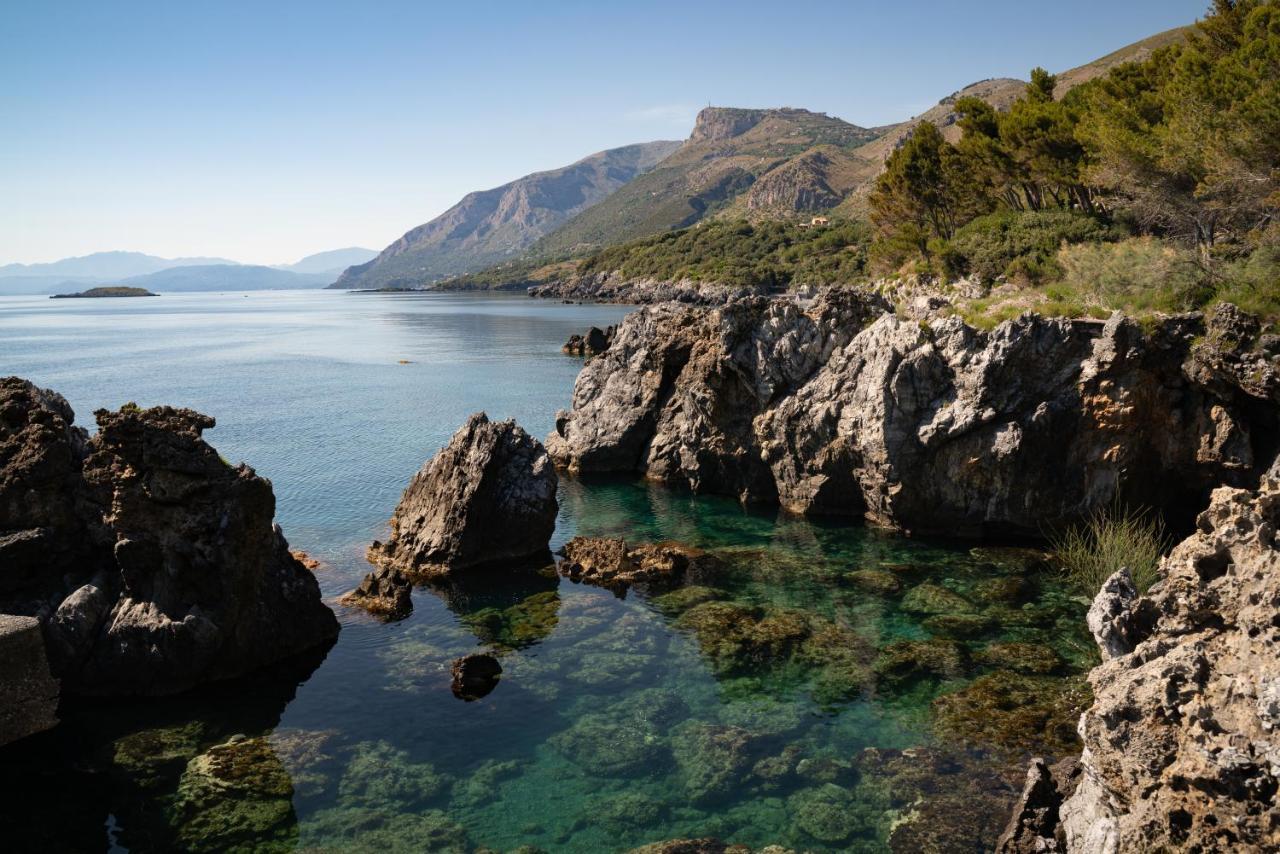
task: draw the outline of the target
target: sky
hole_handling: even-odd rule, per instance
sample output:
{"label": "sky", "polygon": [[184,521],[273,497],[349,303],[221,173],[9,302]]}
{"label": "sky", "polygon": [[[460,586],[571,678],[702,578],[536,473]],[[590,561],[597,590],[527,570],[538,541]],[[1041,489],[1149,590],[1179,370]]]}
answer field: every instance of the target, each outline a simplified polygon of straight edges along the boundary
{"label": "sky", "polygon": [[0,264],[41,262],[106,250],[134,250],[167,257],[218,256],[248,263],[286,263],[317,251],[356,245],[379,249],[448,208],[468,192],[499,185],[530,172],[559,167],[599,150],[641,141],[685,138],[700,106],[804,107],[868,127],[905,120],[967,84],[989,77],[1025,77],[1032,66],[1064,70],[1203,15],[1208,0],[1101,0],[989,2],[667,2],[462,2],[150,3],[57,1],[7,4],[0,20]]}

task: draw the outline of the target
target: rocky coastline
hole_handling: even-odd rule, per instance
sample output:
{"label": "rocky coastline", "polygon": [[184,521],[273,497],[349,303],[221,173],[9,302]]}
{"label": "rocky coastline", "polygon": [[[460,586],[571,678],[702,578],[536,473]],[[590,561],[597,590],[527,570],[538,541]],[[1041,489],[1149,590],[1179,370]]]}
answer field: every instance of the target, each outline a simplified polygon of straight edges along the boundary
{"label": "rocky coastline", "polygon": [[1147,327],[1119,314],[1104,322],[1023,315],[985,333],[938,309],[913,319],[900,316],[879,295],[851,289],[828,289],[811,299],[742,297],[715,308],[668,303],[638,309],[621,322],[610,348],[586,364],[546,446],[557,465],[572,473],[639,472],[654,481],[805,514],[853,517],[910,533],[1004,538],[1036,537],[1116,501],[1158,508],[1177,530],[1186,530],[1214,487],[1254,485],[1277,451],[1280,378],[1275,359],[1259,348],[1259,323],[1229,304],[1203,314],[1174,315]]}
{"label": "rocky coastline", "polygon": [[201,437],[215,419],[187,409],[126,407],[95,412],[99,432],[92,436],[74,424],[74,412],[61,396],[13,376],[0,383],[0,613],[38,620],[51,672],[64,696],[176,694],[206,682],[229,679],[326,644],[338,634],[338,621],[322,602],[316,578],[292,555],[281,530],[273,522],[275,502],[271,484],[246,465],[229,465]]}

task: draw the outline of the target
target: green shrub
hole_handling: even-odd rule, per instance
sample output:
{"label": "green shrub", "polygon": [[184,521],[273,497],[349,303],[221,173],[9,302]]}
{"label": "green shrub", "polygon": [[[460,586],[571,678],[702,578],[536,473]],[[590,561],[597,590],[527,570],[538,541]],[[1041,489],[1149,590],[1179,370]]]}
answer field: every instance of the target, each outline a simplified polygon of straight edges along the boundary
{"label": "green shrub", "polygon": [[951,251],[963,261],[948,271],[954,274],[972,274],[985,281],[991,281],[1002,275],[1034,282],[1054,277],[1058,272],[1055,256],[1063,244],[1116,240],[1123,236],[1123,231],[1095,217],[1074,211],[1049,210],[1045,211],[1003,211],[976,218],[959,230],[951,242]]}
{"label": "green shrub", "polygon": [[1144,236],[1109,244],[1086,244],[1063,247],[1058,254],[1058,261],[1063,271],[1059,292],[1073,295],[1081,301],[1136,314],[1158,311],[1170,313],[1191,310],[1203,305],[1212,295],[1207,276],[1190,250]]}
{"label": "green shrub", "polygon": [[1232,302],[1244,310],[1254,314],[1273,324],[1280,318],[1280,245],[1264,244],[1247,257],[1226,266],[1222,274],[1214,295],[1214,301]]}
{"label": "green shrub", "polygon": [[1158,578],[1158,569],[1165,542],[1165,533],[1162,521],[1150,511],[1129,511],[1116,506],[1109,509],[1096,511],[1083,523],[1068,529],[1066,533],[1053,539],[1053,548],[1069,579],[1087,596],[1094,597],[1109,577],[1122,568],[1128,568],[1139,592],[1144,594]]}

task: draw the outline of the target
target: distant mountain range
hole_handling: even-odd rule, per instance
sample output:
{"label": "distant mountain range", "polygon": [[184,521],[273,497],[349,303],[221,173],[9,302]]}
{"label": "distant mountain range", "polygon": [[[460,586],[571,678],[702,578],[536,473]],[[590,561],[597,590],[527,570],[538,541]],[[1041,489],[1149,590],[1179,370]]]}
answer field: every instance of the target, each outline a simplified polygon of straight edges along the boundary
{"label": "distant mountain range", "polygon": [[[975,96],[1003,110],[1023,93],[1026,82],[1008,77],[975,82],[945,98],[925,113],[894,125],[868,129],[824,114],[796,108],[756,109],[709,107],[700,112],[690,135],[683,143],[652,143],[642,146],[652,162],[637,163],[632,173],[612,182],[593,182],[594,196],[568,205],[553,192],[565,176],[594,163],[593,176],[614,156],[637,146],[603,152],[564,169],[531,175],[490,191],[470,194],[444,215],[407,233],[370,263],[348,269],[333,287],[427,287],[443,278],[491,268],[515,270],[517,280],[534,264],[582,257],[604,247],[690,225],[709,218],[784,219],[800,220],[828,212],[856,217],[865,212],[866,196],[888,157],[921,121],[933,122],[952,141],[960,136],[953,105],[963,96]],[[1123,63],[1143,59],[1154,50],[1185,37],[1186,27],[1163,32],[1058,75],[1058,95]],[[481,273],[479,278],[501,282],[504,276]]]}
{"label": "distant mountain range", "polygon": [[659,140],[600,152],[558,169],[532,174],[493,189],[470,193],[449,210],[430,221],[411,230],[368,263],[349,268],[333,286],[339,288],[373,288],[389,286],[412,286],[479,269],[519,255],[538,239],[603,200],[679,148],[680,142]]}
{"label": "distant mountain range", "polygon": [[295,263],[273,267],[241,264],[222,258],[188,258],[168,259],[137,252],[109,251],[42,264],[11,264],[0,266],[0,294],[52,294],[97,285],[134,285],[161,292],[321,287],[330,283],[348,266],[365,262],[379,254],[374,250],[352,247],[308,255]]}

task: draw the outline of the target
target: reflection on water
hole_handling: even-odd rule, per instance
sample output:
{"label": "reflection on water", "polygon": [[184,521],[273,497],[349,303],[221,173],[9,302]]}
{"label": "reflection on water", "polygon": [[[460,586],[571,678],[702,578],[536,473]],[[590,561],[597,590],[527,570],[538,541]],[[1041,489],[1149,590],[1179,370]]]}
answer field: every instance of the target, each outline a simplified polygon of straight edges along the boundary
{"label": "reflection on water", "polygon": [[[112,833],[129,850],[473,850],[618,851],[666,838],[715,836],[757,847],[772,844],[813,851],[983,850],[998,834],[1028,753],[1070,750],[1086,653],[1082,609],[1034,552],[958,548],[770,514],[629,481],[564,481],[554,546],[575,534],[623,536],[634,542],[676,539],[710,550],[722,565],[676,589],[618,596],[545,573],[468,580],[414,591],[413,616],[391,625],[339,608],[344,633],[313,673],[286,674],[237,692],[225,686],[199,697],[68,706],[62,727],[0,754],[0,771],[21,790],[3,801],[8,848],[101,850]],[[0,335],[0,361],[67,394],[81,413],[127,387],[143,404],[169,400],[213,410],[221,424],[208,438],[227,456],[249,458],[276,482],[281,520],[293,544],[323,559],[320,581],[329,598],[351,588],[368,569],[362,558],[412,474],[472,410],[517,417],[537,435],[567,398],[577,365],[557,351],[569,331],[604,323],[607,309],[482,299],[396,299],[310,294],[261,300],[253,313],[203,298],[142,313],[77,311],[62,317],[0,300],[0,333],[20,331],[21,346]],[[504,671],[493,692],[461,703],[452,693],[450,663],[476,651],[495,655]],[[69,329],[89,334],[83,349],[100,365],[81,380],[61,349]],[[138,336],[175,361],[139,365]]]}

